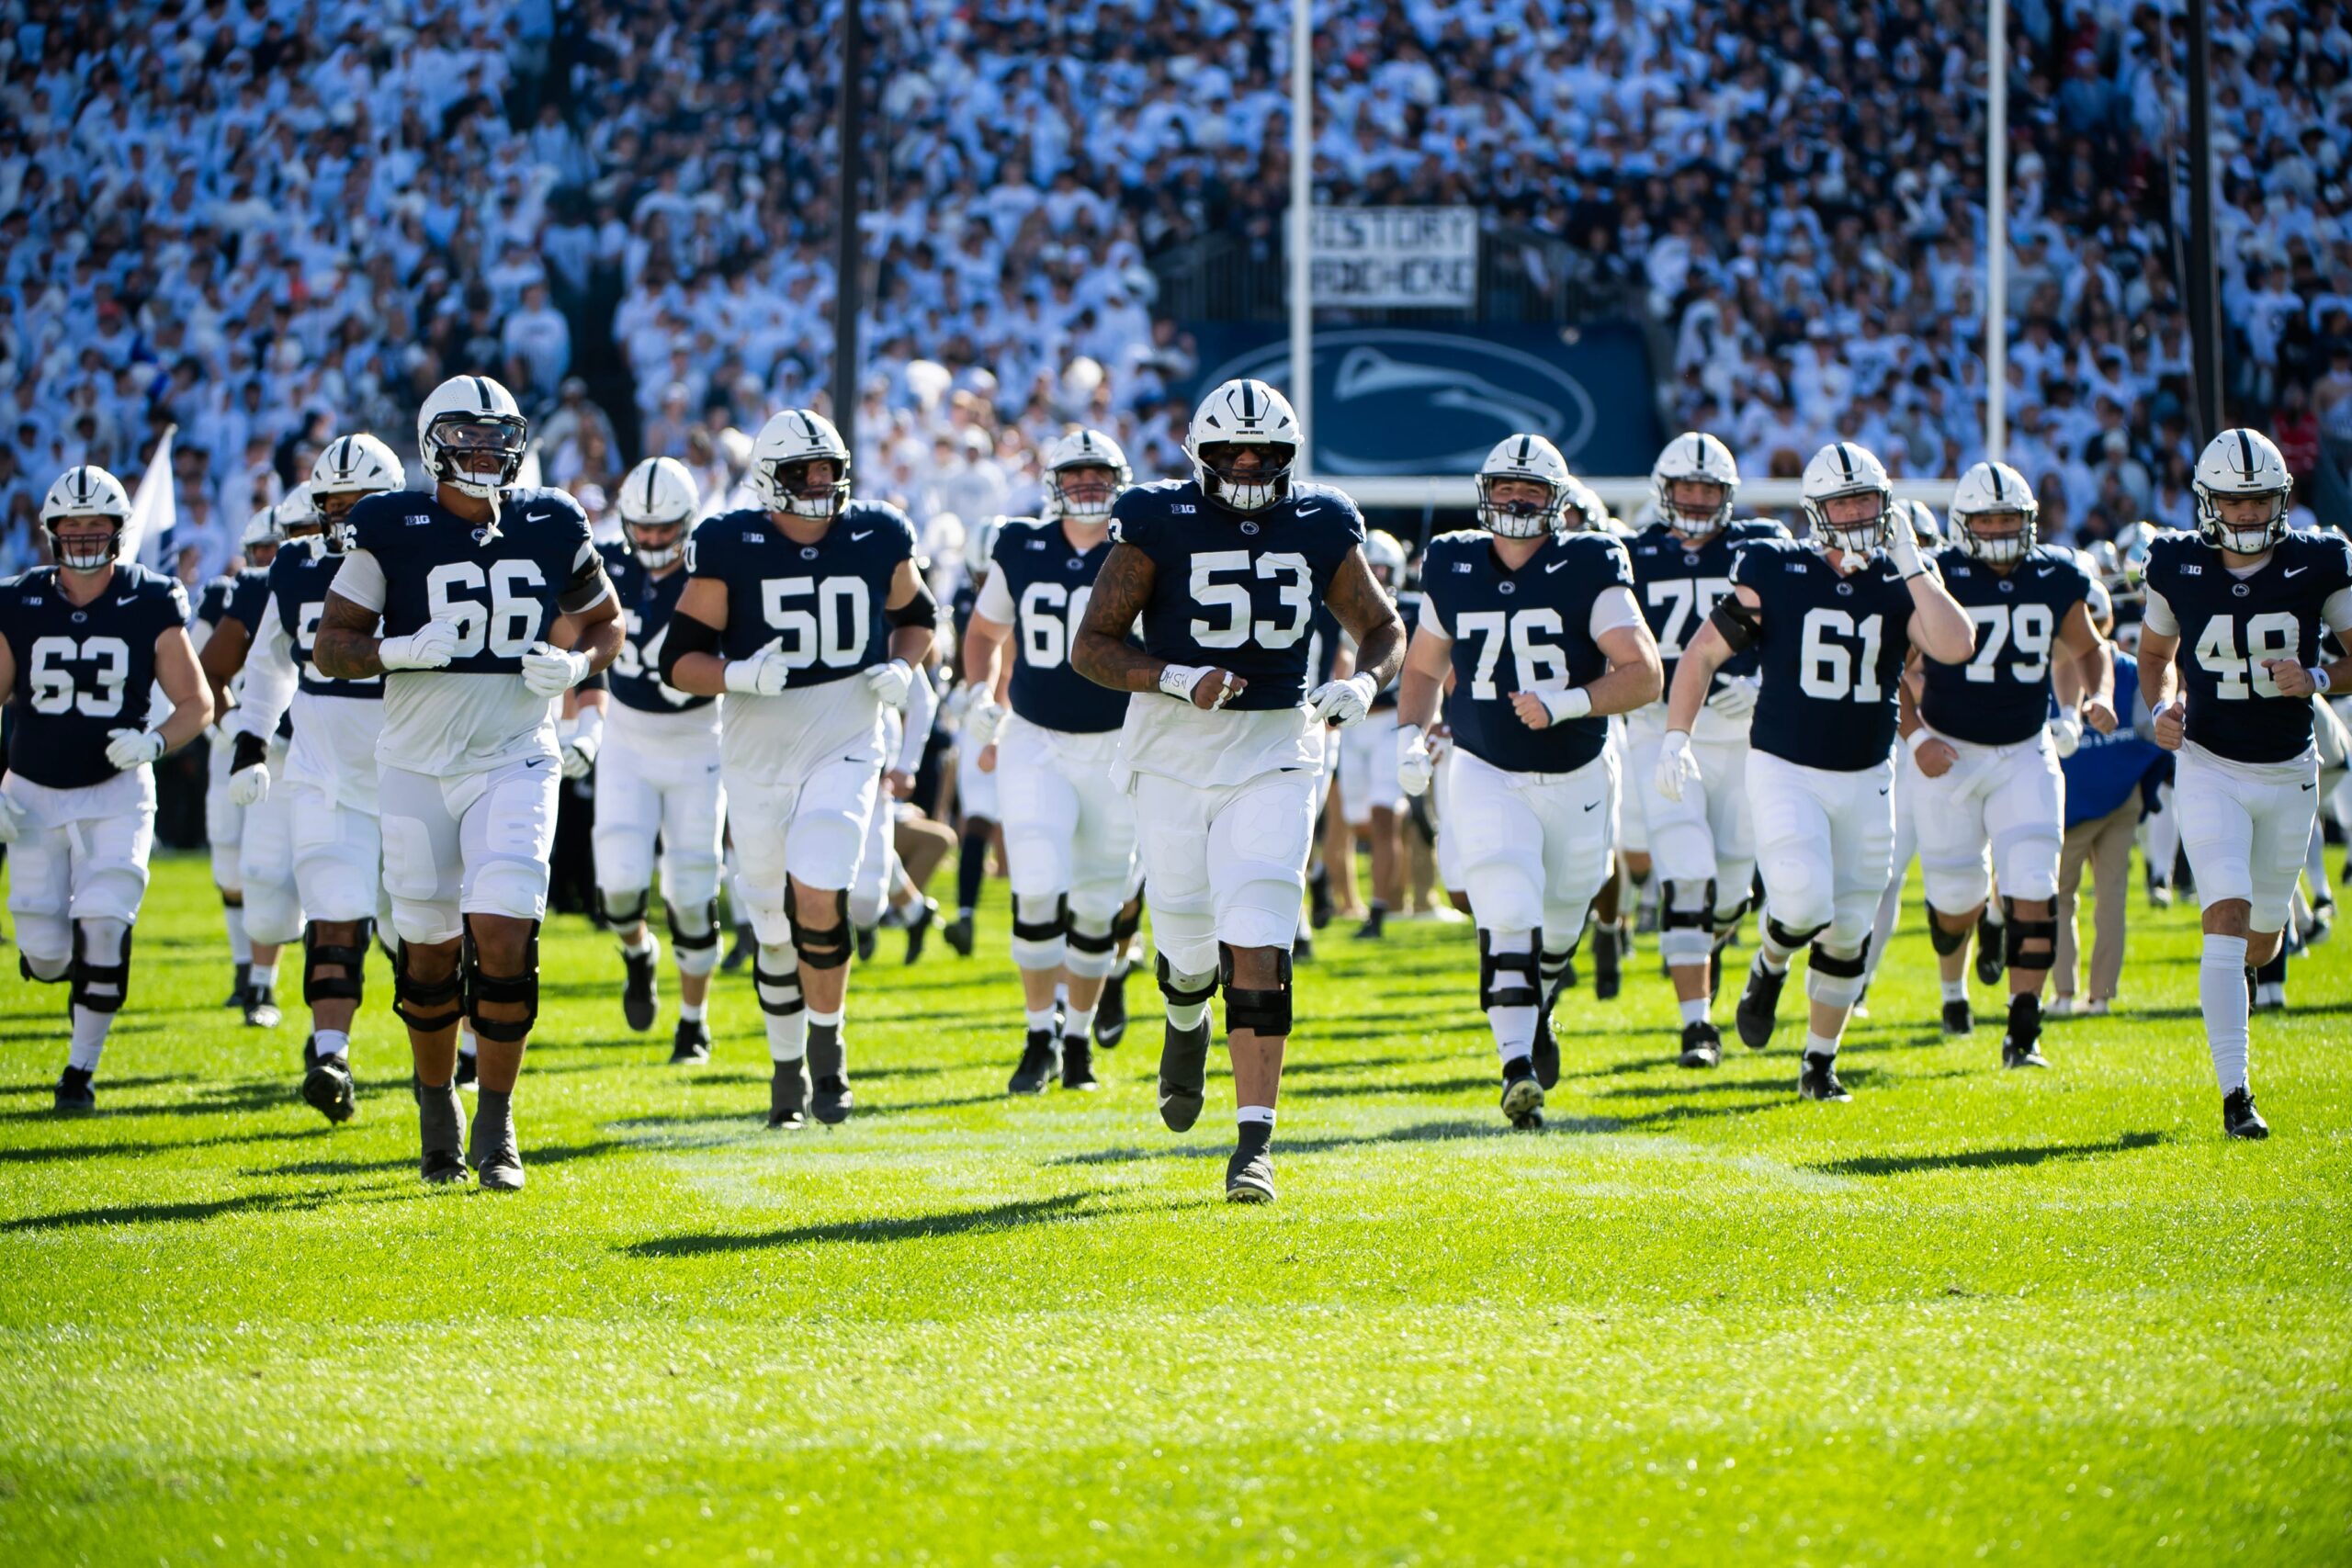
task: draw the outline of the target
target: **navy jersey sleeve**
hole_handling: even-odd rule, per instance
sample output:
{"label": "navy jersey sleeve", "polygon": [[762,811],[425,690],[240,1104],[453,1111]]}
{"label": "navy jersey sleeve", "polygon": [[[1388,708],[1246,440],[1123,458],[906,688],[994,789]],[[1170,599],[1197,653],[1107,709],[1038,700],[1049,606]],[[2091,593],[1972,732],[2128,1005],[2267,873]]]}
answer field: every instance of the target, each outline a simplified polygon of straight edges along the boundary
{"label": "navy jersey sleeve", "polygon": [[243,624],[249,637],[258,633],[262,615],[269,596],[269,574],[266,569],[249,569],[234,577],[224,608],[224,616]]}
{"label": "navy jersey sleeve", "polygon": [[198,602],[194,618],[209,626],[217,626],[227,610],[234,579],[223,576],[212,579],[205,584]]}
{"label": "navy jersey sleeve", "polygon": [[1156,556],[1155,547],[1167,537],[1169,521],[1165,491],[1174,487],[1171,481],[1131,487],[1115,501],[1108,533],[1114,542],[1128,544]]}
{"label": "navy jersey sleeve", "polygon": [[[591,525],[583,509],[568,492],[551,489],[530,492],[533,510],[541,511],[556,542],[557,566],[569,568],[557,599],[560,610],[568,614],[590,608],[609,591],[604,559],[594,542]],[[568,562],[560,558],[568,554]]]}

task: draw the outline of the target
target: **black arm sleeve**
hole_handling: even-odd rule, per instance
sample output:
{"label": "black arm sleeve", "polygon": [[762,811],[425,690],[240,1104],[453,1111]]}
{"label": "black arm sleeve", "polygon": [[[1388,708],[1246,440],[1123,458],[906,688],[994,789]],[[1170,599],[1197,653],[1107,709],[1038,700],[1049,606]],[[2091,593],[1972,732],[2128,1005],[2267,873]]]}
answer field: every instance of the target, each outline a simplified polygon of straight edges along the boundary
{"label": "black arm sleeve", "polygon": [[662,681],[673,684],[678,663],[686,655],[694,653],[715,653],[718,652],[720,633],[718,629],[691,616],[673,611],[662,644],[660,674]]}
{"label": "black arm sleeve", "polygon": [[1760,618],[1757,611],[1747,605],[1735,592],[1726,595],[1718,602],[1711,615],[1711,622],[1735,655],[1743,651],[1753,644],[1761,629]]}
{"label": "black arm sleeve", "polygon": [[935,629],[938,623],[938,604],[927,583],[918,575],[916,593],[905,605],[885,611],[894,628],[918,626]]}
{"label": "black arm sleeve", "polygon": [[240,772],[266,761],[267,743],[263,738],[241,731],[234,737],[232,749],[232,772]]}

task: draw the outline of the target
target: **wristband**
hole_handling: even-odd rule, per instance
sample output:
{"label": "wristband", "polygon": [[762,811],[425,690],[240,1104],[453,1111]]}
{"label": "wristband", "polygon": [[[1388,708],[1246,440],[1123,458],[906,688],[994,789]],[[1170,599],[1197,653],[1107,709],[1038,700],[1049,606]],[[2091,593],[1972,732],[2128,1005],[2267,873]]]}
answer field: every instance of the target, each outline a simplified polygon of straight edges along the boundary
{"label": "wristband", "polygon": [[1192,703],[1193,690],[1210,672],[1211,667],[1182,665],[1171,663],[1163,667],[1158,678],[1158,686],[1162,693],[1182,702]]}
{"label": "wristband", "polygon": [[1939,739],[1933,730],[1923,725],[1905,738],[1905,744],[1910,753],[1916,757],[1920,749],[1929,740]]}
{"label": "wristband", "polygon": [[2312,682],[2316,694],[2324,694],[2332,689],[2332,682],[2329,672],[2324,667],[2310,667],[2308,672]]}
{"label": "wristband", "polygon": [[1536,694],[1554,723],[1587,717],[1592,711],[1592,702],[1588,691],[1580,686],[1560,690],[1548,690]]}

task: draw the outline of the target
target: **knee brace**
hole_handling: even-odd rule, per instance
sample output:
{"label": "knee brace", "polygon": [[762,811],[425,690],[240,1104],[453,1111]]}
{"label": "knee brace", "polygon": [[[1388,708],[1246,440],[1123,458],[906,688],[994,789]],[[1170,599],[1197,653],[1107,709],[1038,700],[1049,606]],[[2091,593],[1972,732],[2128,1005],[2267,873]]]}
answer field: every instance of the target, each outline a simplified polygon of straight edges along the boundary
{"label": "knee brace", "polygon": [[[1539,1007],[1544,999],[1539,954],[1542,950],[1542,931],[1532,932],[1529,947],[1523,952],[1496,953],[1492,948],[1493,932],[1481,927],[1477,933],[1479,954],[1479,1005],[1482,1010],[1501,1007]],[[1504,984],[1499,977],[1507,974],[1517,977],[1513,983]]]}
{"label": "knee brace", "polygon": [[1793,952],[1813,942],[1822,931],[1827,929],[1826,922],[1797,931],[1783,925],[1768,911],[1764,921],[1766,936],[1771,943],[1786,952]]}
{"label": "knee brace", "polygon": [[759,949],[753,966],[753,977],[757,1000],[763,1012],[773,1016],[790,1016],[804,1011],[805,1002],[796,967],[787,966],[780,971],[768,968],[768,955],[778,951],[764,946]]}
{"label": "knee brace", "polygon": [[1034,971],[1058,967],[1067,957],[1066,940],[1069,928],[1069,900],[1066,892],[1049,900],[1044,895],[1016,895],[1013,899],[1013,919],[1012,928],[1012,955],[1017,968]]}
{"label": "knee brace", "polygon": [[[848,915],[849,898],[846,889],[834,892],[834,923],[829,927],[812,929],[797,918],[792,920],[791,941],[799,961],[817,970],[837,969],[848,964],[853,952]],[[787,882],[787,897],[791,897]]]}
{"label": "knee brace", "polygon": [[598,923],[607,930],[617,931],[635,926],[645,919],[649,908],[649,890],[640,886],[633,895],[617,896],[600,886],[595,892]]}
{"label": "knee brace", "polygon": [[1185,986],[1171,969],[1167,955],[1163,953],[1156,956],[1157,983],[1166,1001],[1172,1006],[1189,1006],[1204,1004],[1215,998],[1220,976],[1215,974],[1205,976],[1198,986]]}
{"label": "knee brace", "polygon": [[[461,971],[464,981],[466,1013],[472,1031],[478,1038],[505,1043],[526,1040],[535,1021],[538,1004],[538,922],[532,921],[524,958],[525,973],[518,976],[492,976],[482,972],[469,919],[462,942]],[[526,1010],[521,1020],[485,1019],[480,1006],[484,1002],[522,1005]]]}
{"label": "knee brace", "polygon": [[1716,919],[1715,905],[1716,883],[1713,878],[1702,883],[1686,879],[1667,879],[1659,914],[1658,945],[1661,956],[1668,965],[1703,964],[1712,949]]}
{"label": "knee brace", "polygon": [[710,898],[698,907],[689,904],[690,915],[683,915],[678,905],[665,903],[665,910],[678,967],[683,975],[695,976],[710,974],[718,963],[718,913],[717,899]]}
{"label": "knee brace", "polygon": [[[19,954],[20,976],[27,981],[44,984],[61,983],[68,980],[72,975],[73,962],[70,956],[63,960],[45,960],[38,966],[28,954],[20,950]],[[55,964],[55,973],[43,974],[40,969]]]}
{"label": "knee brace", "polygon": [[127,922],[106,919],[75,920],[74,931],[74,953],[70,969],[70,1003],[96,1012],[113,1013],[119,1009],[127,995],[131,934]]}
{"label": "knee brace", "polygon": [[[2034,971],[2052,966],[2059,925],[2055,919],[2025,919],[2017,915],[2014,899],[2006,897],[2001,900],[2005,915],[2003,945],[2005,963],[2010,967]],[[2034,951],[2028,952],[2029,943],[2034,944]]]}
{"label": "knee brace", "polygon": [[1940,922],[1944,917],[1930,904],[1926,907],[1928,918],[1928,932],[1932,949],[1938,955],[1950,955],[1959,952],[1966,946],[1972,934],[1972,928],[1965,927],[1956,931],[1947,930]]}
{"label": "knee brace", "polygon": [[1139,931],[1143,917],[1143,905],[1139,888],[1136,895],[1113,919],[1111,931],[1114,950],[1123,948],[1135,938]]}
{"label": "knee brace", "polygon": [[1542,945],[1542,931],[1538,932],[1538,958],[1542,988],[1547,998],[1556,994],[1577,953],[1582,932],[1580,928],[1575,939],[1563,948],[1555,949]]}
{"label": "knee brace", "polygon": [[460,1005],[464,984],[464,962],[444,980],[425,982],[411,976],[411,945],[403,940],[395,957],[393,1013],[408,1027],[420,1032],[433,1032],[458,1024],[464,1016]]}
{"label": "knee brace", "polygon": [[1238,988],[1234,983],[1235,958],[1233,947],[1220,942],[1218,983],[1226,992],[1225,1021],[1228,1036],[1237,1030],[1247,1029],[1262,1035],[1286,1036],[1292,1028],[1291,959],[1289,953],[1277,950],[1278,989]]}
{"label": "knee brace", "polygon": [[1066,962],[1072,976],[1093,978],[1106,976],[1113,967],[1120,940],[1111,920],[1071,915],[1068,920]]}
{"label": "knee brace", "polygon": [[1842,955],[1832,953],[1818,941],[1811,946],[1807,982],[1808,997],[1830,1006],[1850,1007],[1861,991],[1867,976],[1870,942],[1865,934],[1857,952]]}
{"label": "knee brace", "polygon": [[[324,1000],[349,1000],[357,1004],[362,998],[368,928],[372,922],[362,919],[357,942],[352,945],[324,944],[319,938],[319,921],[307,922],[302,934],[304,953],[303,997],[305,1005],[313,1008]],[[324,967],[340,967],[345,972],[340,976],[323,976],[319,971]]]}

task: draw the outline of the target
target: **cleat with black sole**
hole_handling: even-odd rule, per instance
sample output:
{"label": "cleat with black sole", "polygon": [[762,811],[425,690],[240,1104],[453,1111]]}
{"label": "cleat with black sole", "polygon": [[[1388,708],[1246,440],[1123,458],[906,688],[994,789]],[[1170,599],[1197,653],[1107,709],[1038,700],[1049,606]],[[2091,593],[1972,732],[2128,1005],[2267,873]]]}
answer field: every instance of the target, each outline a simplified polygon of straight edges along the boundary
{"label": "cleat with black sole", "polygon": [[773,1063],[770,1108],[766,1122],[770,1129],[798,1131],[806,1125],[809,1087],[805,1060]]}
{"label": "cleat with black sole", "polygon": [[246,1003],[251,964],[239,964],[234,966],[234,976],[232,991],[224,1000],[223,1006],[242,1009]]}
{"label": "cleat with black sole", "polygon": [[1750,1050],[1762,1050],[1769,1044],[1776,1026],[1778,1004],[1789,973],[1785,970],[1775,973],[1765,968],[1759,959],[1750,966],[1747,986],[1736,1010],[1736,1029],[1744,1045]]}
{"label": "cleat with black sole", "polygon": [[1946,1035],[1965,1035],[1973,1032],[1975,1026],[1972,1004],[1963,998],[1948,1000],[1941,1004],[1940,1022],[1942,1031]]}
{"label": "cleat with black sole", "polygon": [[1988,986],[1997,984],[2004,971],[2005,964],[2003,946],[2005,933],[2003,926],[1981,915],[1976,927],[1975,975],[1980,983]]}
{"label": "cleat with black sole", "polygon": [[350,1121],[356,1111],[354,1081],[346,1061],[341,1056],[320,1056],[305,1075],[300,1090],[303,1100],[333,1124]]}
{"label": "cleat with black sole", "polygon": [[1384,923],[1386,912],[1384,906],[1375,902],[1371,906],[1366,918],[1357,930],[1355,934],[1356,940],[1379,940],[1385,936]]}
{"label": "cleat with black sole", "polygon": [[1127,976],[1121,972],[1115,972],[1106,980],[1099,999],[1093,1028],[1094,1043],[1104,1050],[1115,1050],[1125,1036],[1128,1021],[1125,992]]}
{"label": "cleat with black sole", "polygon": [[477,1118],[471,1130],[467,1163],[474,1168],[479,1187],[485,1191],[520,1191],[526,1184],[525,1171],[511,1118],[492,1126],[488,1118]]}
{"label": "cleat with black sole", "polygon": [[1229,1160],[1227,1175],[1226,1197],[1228,1203],[1268,1204],[1276,1201],[1271,1156],[1262,1150],[1253,1153],[1238,1148]]}
{"label": "cleat with black sole", "polygon": [[910,965],[918,962],[922,956],[929,931],[938,914],[938,907],[934,901],[925,897],[916,907],[913,914],[906,927],[906,944],[904,964]]}
{"label": "cleat with black sole", "polygon": [[1054,1031],[1041,1029],[1027,1031],[1023,1053],[1008,1083],[1007,1093],[1012,1095],[1035,1095],[1042,1093],[1046,1085],[1060,1069],[1061,1062]]}
{"label": "cleat with black sole", "polygon": [[1546,1090],[1556,1088],[1560,1075],[1560,1055],[1557,1039],[1551,1023],[1551,1006],[1547,1001],[1538,1006],[1535,1033],[1532,1043],[1530,1058],[1534,1069],[1538,1084]]}
{"label": "cleat with black sole", "polygon": [[660,953],[659,942],[650,942],[641,953],[623,952],[626,972],[622,1006],[626,1023],[632,1032],[648,1032],[657,1020],[659,1010],[658,980]]}
{"label": "cleat with black sole", "polygon": [[273,987],[249,986],[244,1002],[243,1021],[248,1027],[276,1029],[282,1021],[282,1013],[275,999]]}
{"label": "cleat with black sole", "polygon": [[1069,1035],[1063,1040],[1061,1057],[1061,1086],[1065,1090],[1093,1091],[1099,1088],[1099,1081],[1092,1068],[1091,1043],[1084,1035]]}
{"label": "cleat with black sole", "polygon": [[710,1060],[712,1039],[707,1021],[680,1018],[674,1031],[673,1050],[669,1059],[671,1065],[700,1065]]}
{"label": "cleat with black sole", "polygon": [[2222,1109],[2222,1119],[2225,1134],[2232,1138],[2249,1140],[2263,1140],[2268,1137],[2270,1129],[2255,1107],[2249,1088],[2241,1088],[2232,1091],[2225,1097]]}
{"label": "cleat with black sole", "polygon": [[1503,1116],[1514,1129],[1531,1130],[1541,1125],[1541,1111],[1544,1102],[1544,1094],[1531,1060],[1521,1056],[1504,1065],[1500,1106]]}
{"label": "cleat with black sole", "polygon": [[1165,1126],[1178,1134],[1191,1130],[1204,1105],[1206,1062],[1210,1045],[1210,1026],[1205,1017],[1201,1023],[1186,1031],[1168,1024],[1159,1070],[1158,1094],[1159,1113]]}
{"label": "cleat with black sole", "polygon": [[1687,1068],[1713,1068],[1721,1063],[1722,1043],[1719,1031],[1711,1021],[1701,1021],[1686,1024],[1682,1029],[1679,1065]]}
{"label": "cleat with black sole", "polygon": [[943,939],[959,957],[969,958],[974,951],[974,931],[972,918],[960,913],[945,924],[942,931]]}
{"label": "cleat with black sole", "polygon": [[1800,1096],[1804,1100],[1829,1102],[1848,1102],[1852,1097],[1836,1075],[1834,1058],[1806,1054],[1803,1060],[1799,1088]]}
{"label": "cleat with black sole", "polygon": [[854,1095],[843,1074],[834,1073],[815,1079],[810,1099],[810,1111],[820,1122],[828,1125],[837,1125],[846,1121],[854,1107]]}
{"label": "cleat with black sole", "polygon": [[2050,1064],[2039,1050],[2037,1041],[2030,1039],[2019,1043],[2013,1036],[2005,1034],[2002,1043],[2001,1061],[2004,1068],[2047,1068]]}
{"label": "cleat with black sole", "polygon": [[87,1113],[96,1110],[96,1099],[93,1086],[95,1070],[77,1068],[69,1066],[62,1070],[54,1089],[54,1111],[63,1114]]}
{"label": "cleat with black sole", "polygon": [[454,1082],[438,1088],[418,1086],[421,1158],[420,1174],[424,1181],[437,1185],[463,1184],[471,1179],[463,1155],[469,1128],[463,1103]]}
{"label": "cleat with black sole", "polygon": [[878,928],[872,926],[857,928],[854,937],[855,955],[860,964],[871,962],[878,942]]}

